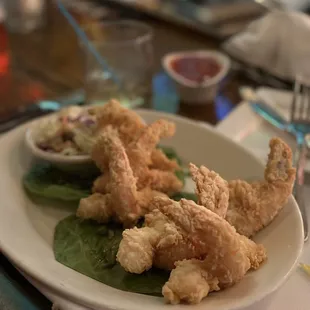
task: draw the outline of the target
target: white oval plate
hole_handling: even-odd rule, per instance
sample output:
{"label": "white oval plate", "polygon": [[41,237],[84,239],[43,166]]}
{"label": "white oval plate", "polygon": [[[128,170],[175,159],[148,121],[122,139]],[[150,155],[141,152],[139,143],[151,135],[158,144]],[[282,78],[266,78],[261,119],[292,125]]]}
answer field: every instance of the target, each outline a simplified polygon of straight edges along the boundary
{"label": "white oval plate", "polygon": [[[1,166],[0,195],[1,199],[0,210],[0,248],[13,262],[20,269],[38,281],[45,285],[55,293],[77,303],[94,309],[155,310],[172,309],[173,306],[164,304],[163,298],[153,297],[121,291],[105,285],[70,269],[55,261],[52,246],[54,229],[59,220],[70,214],[70,210],[58,204],[42,207],[39,202],[35,202],[29,199],[22,188],[21,179],[31,164],[31,158],[24,144],[25,131],[29,125],[27,124],[10,132],[0,140],[0,162]],[[255,237],[255,240],[264,244],[268,252],[268,261],[257,271],[248,273],[240,283],[231,288],[209,296],[200,304],[195,306],[179,305],[178,309],[182,308],[186,309],[231,310],[251,305],[277,289],[287,278],[294,268],[302,250],[303,240],[302,223],[300,214],[295,200],[291,197],[284,209],[272,223]],[[199,125],[189,120],[169,114],[149,111],[140,111],[141,116],[149,123],[161,117],[176,122],[177,130],[175,137],[163,142],[175,148],[185,161],[191,161],[198,165],[204,164],[218,172],[227,179],[238,178],[252,179],[262,177],[264,168],[261,162],[243,148],[219,134],[212,127]]]}

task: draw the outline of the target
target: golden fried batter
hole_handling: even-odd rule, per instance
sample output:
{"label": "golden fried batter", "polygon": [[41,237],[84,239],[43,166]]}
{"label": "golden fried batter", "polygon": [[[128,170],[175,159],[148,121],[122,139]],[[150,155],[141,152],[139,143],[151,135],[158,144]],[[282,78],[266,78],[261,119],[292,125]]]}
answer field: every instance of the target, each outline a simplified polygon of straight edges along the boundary
{"label": "golden fried batter", "polygon": [[189,165],[192,178],[196,184],[196,194],[198,197],[198,204],[203,206],[214,212],[222,217],[225,217],[228,208],[229,192],[228,183],[223,179],[216,173],[203,166],[199,168],[192,164]]}
{"label": "golden fried batter", "polygon": [[282,209],[292,192],[296,171],[292,166],[292,152],[288,145],[278,138],[273,138],[270,142],[270,151],[267,165],[265,171],[265,180],[260,182],[248,183],[246,181],[236,180],[229,182],[229,206],[226,216],[226,220],[237,229],[239,233],[249,237],[253,235],[264,227],[268,225]]}
{"label": "golden fried batter", "polygon": [[105,194],[110,192],[110,177],[107,168],[106,173],[105,173],[100,176],[95,180],[93,184],[92,191],[94,193],[98,193]]}
{"label": "golden fried batter", "polygon": [[[154,266],[166,269],[173,269],[176,263],[176,268],[172,273],[170,278],[163,288],[163,293],[168,302],[175,303],[182,301],[193,302],[198,302],[209,293],[209,291],[227,287],[241,280],[251,267],[257,268],[265,259],[266,255],[264,247],[237,233],[235,229],[224,219],[213,212],[188,200],[183,199],[179,202],[164,198],[155,197],[153,203],[156,207],[151,213],[146,215],[145,227],[125,230],[117,255],[117,259],[126,271],[140,273]],[[194,286],[195,281],[184,281],[184,268],[193,272],[190,276],[193,280],[195,277],[200,285]]]}
{"label": "golden fried batter", "polygon": [[[173,162],[158,153],[156,147],[160,139],[165,137],[169,137],[175,133],[175,126],[173,123],[163,120],[158,120],[140,130],[136,137],[125,149],[131,169],[136,180],[137,189],[140,190],[149,187],[154,190],[170,194],[180,191],[183,186],[182,182],[177,177],[172,169],[171,169]],[[95,182],[93,188],[93,192],[106,193],[110,192],[112,188],[111,184],[110,175],[108,172],[109,167],[108,166],[109,162],[108,158],[104,155],[106,146],[99,138],[93,147],[91,156],[99,168],[105,175],[99,177]],[[152,154],[157,154],[157,165],[167,167],[169,162],[169,170],[152,169],[148,166],[152,164]],[[105,130],[109,130],[109,126],[105,126]]]}
{"label": "golden fried batter", "polygon": [[[108,203],[106,197],[95,194],[87,198],[81,200],[79,208],[77,212],[77,216],[84,217],[88,214],[84,209],[90,204],[87,200],[100,200],[101,202],[97,204],[98,211],[100,210],[98,218],[92,218],[106,222],[108,219],[103,218],[103,214],[109,216],[111,215],[126,226],[132,225],[140,216],[140,209],[137,203],[137,194],[136,181],[129,163],[125,150],[116,130],[109,126],[107,126],[104,132],[103,131],[93,147],[93,153],[97,159],[97,162],[108,164],[110,188]],[[106,203],[103,205],[103,201]]]}
{"label": "golden fried batter", "polygon": [[168,197],[164,194],[153,190],[149,188],[144,188],[137,192],[136,179],[133,174],[125,149],[118,135],[118,132],[110,126],[107,126],[98,139],[94,147],[93,153],[96,153],[96,157],[99,163],[108,163],[107,169],[108,173],[99,178],[95,182],[94,187],[98,189],[98,186],[105,186],[103,193],[95,193],[87,198],[81,199],[79,207],[77,211],[77,216],[86,219],[92,219],[101,222],[107,222],[112,218],[117,221],[123,223],[125,227],[130,227],[134,225],[139,217],[150,211],[152,206],[149,202],[156,196]]}
{"label": "golden fried batter", "polygon": [[144,128],[136,139],[128,147],[127,152],[134,174],[137,178],[137,187],[139,188],[150,187],[155,190],[171,194],[171,193],[178,192],[183,186],[182,182],[176,176],[173,171],[167,171],[156,169],[150,169],[149,167],[152,163],[151,156],[161,138],[171,137],[175,132],[175,126],[173,123],[163,120],[158,120]]}
{"label": "golden fried batter", "polygon": [[174,172],[175,171],[180,169],[179,165],[178,164],[175,159],[171,160],[169,159],[162,150],[158,149],[154,149],[151,154],[151,164],[150,168],[153,169],[168,171]]}
{"label": "golden fried batter", "polygon": [[100,112],[98,118],[98,130],[100,131],[106,127],[110,125],[117,129],[119,133],[120,138],[124,145],[128,145],[140,130],[145,127],[145,123],[141,117],[135,112],[122,106],[117,100],[110,100],[109,102],[101,107]]}

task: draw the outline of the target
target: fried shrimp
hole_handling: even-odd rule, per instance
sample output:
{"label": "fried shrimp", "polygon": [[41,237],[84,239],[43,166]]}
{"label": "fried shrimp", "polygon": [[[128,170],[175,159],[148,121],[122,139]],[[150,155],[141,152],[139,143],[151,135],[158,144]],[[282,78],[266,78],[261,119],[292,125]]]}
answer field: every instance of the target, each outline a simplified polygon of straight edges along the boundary
{"label": "fried shrimp", "polygon": [[[137,194],[136,181],[129,163],[125,150],[116,130],[111,127],[107,127],[97,140],[93,150],[97,157],[98,162],[103,163],[102,157],[108,163],[109,179],[111,187],[111,191],[108,195],[109,199],[102,197],[98,194],[95,194],[87,198],[81,200],[79,208],[77,212],[77,216],[85,215],[85,209],[88,204],[88,200],[102,201],[96,204],[98,209],[100,205],[100,221],[107,221],[108,219],[103,218],[103,214],[109,216],[113,213],[113,217],[126,226],[135,222],[140,215],[140,210],[137,201]],[[114,210],[108,210],[102,211],[102,208],[106,209],[109,208]]]}
{"label": "fried shrimp", "polygon": [[229,190],[227,181],[223,179],[216,173],[203,166],[199,168],[193,164],[189,166],[192,178],[196,185],[196,194],[198,198],[198,204],[203,206],[221,216],[221,217],[225,217],[227,212],[229,196]]}
{"label": "fried shrimp", "polygon": [[162,150],[158,149],[154,149],[152,153],[151,154],[151,164],[150,168],[153,169],[168,171],[174,172],[180,168],[176,160],[171,160],[168,158],[167,157]]}
{"label": "fried shrimp", "polygon": [[226,216],[226,220],[237,229],[239,233],[249,237],[252,236],[264,227],[268,225],[282,209],[287,201],[292,192],[292,189],[295,179],[296,170],[292,166],[292,152],[288,145],[278,138],[273,138],[270,142],[270,151],[267,164],[265,171],[265,180],[260,182],[248,183],[246,181],[236,180],[229,182],[229,206]]}
{"label": "fried shrimp", "polygon": [[[144,127],[137,136],[127,147],[124,144],[124,149],[128,158],[130,167],[133,174],[136,179],[136,184],[138,191],[148,187],[154,190],[170,194],[180,191],[183,185],[174,172],[180,168],[176,162],[172,161],[165,157],[165,154],[156,149],[156,147],[161,138],[173,136],[175,130],[175,126],[173,123],[163,120],[159,120],[149,125]],[[109,170],[108,163],[109,161],[105,152],[106,145],[98,139],[93,147],[91,156],[94,161],[102,172],[106,172],[95,181],[93,187],[93,192],[105,194],[111,191],[112,187]],[[157,169],[153,169],[151,168],[154,158],[154,153],[157,160]],[[170,170],[160,170],[159,166],[167,168],[168,165]],[[107,126],[105,130],[109,130],[109,126]],[[175,166],[175,170],[171,168]]]}
{"label": "fried shrimp", "polygon": [[[211,291],[221,289],[232,285],[242,279],[250,268],[256,268],[266,259],[266,253],[264,247],[237,233],[235,229],[224,219],[206,208],[184,199],[178,202],[165,198],[155,197],[152,203],[157,206],[150,214],[146,215],[145,227],[125,230],[117,255],[117,259],[126,270],[135,273],[141,273],[153,266],[169,270],[177,266],[172,272],[169,280],[163,288],[163,294],[168,302],[175,303],[182,301],[197,303]],[[191,270],[190,281],[185,281],[185,270]],[[195,281],[200,284],[197,287]]]}
{"label": "fried shrimp", "polygon": [[[183,185],[171,169],[168,171],[156,169],[152,169],[149,167],[152,163],[152,154],[155,150],[161,138],[171,137],[175,132],[175,126],[173,123],[163,120],[158,120],[144,128],[136,139],[128,147],[127,152],[134,174],[137,178],[137,187],[140,188],[150,187],[155,190],[171,194],[180,190]],[[158,152],[156,156],[158,157]]]}
{"label": "fried shrimp", "polygon": [[142,118],[135,112],[122,106],[117,100],[110,100],[109,102],[101,107],[100,110],[98,118],[98,131],[102,130],[107,126],[111,126],[117,129],[119,133],[119,137],[125,146],[129,144],[139,131],[146,126]]}
{"label": "fried shrimp", "polygon": [[98,178],[95,182],[94,187],[104,186],[103,193],[95,193],[87,198],[81,199],[79,207],[77,211],[77,216],[86,219],[92,219],[101,222],[107,222],[112,218],[117,221],[123,223],[125,227],[130,227],[134,225],[138,219],[150,210],[151,206],[149,203],[155,196],[168,197],[164,194],[153,190],[149,188],[145,188],[138,191],[136,185],[136,179],[133,174],[125,149],[118,135],[118,132],[110,126],[107,126],[105,131],[102,132],[95,145],[93,151],[96,154],[98,162],[106,164],[108,162],[107,169],[108,173]]}

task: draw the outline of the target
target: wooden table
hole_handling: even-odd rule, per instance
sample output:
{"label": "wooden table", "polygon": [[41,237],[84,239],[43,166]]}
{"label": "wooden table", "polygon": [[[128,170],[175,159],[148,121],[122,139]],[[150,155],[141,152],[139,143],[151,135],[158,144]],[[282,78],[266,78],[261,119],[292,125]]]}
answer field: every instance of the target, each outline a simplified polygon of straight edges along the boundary
{"label": "wooden table", "polygon": [[[3,48],[0,52],[0,119],[6,117],[20,107],[41,98],[55,98],[83,86],[83,58],[81,54],[77,37],[71,27],[53,4],[49,2],[48,6],[46,27],[28,34],[21,34],[8,32],[1,25],[0,34]],[[120,17],[141,19],[153,28],[154,34],[154,42],[155,60],[154,73],[157,74],[162,71],[161,64],[161,59],[166,53],[178,50],[218,48],[219,43],[212,39],[192,31],[149,18],[137,13],[108,9],[105,15],[107,19],[115,19]],[[179,114],[215,124],[225,113],[220,112],[221,116],[216,114],[216,109],[229,111],[239,101],[238,86],[245,82],[234,76],[229,78],[223,88],[223,96],[217,101],[216,105],[212,103],[202,107],[180,103]],[[82,24],[97,22],[99,20],[83,13],[74,11],[77,18]],[[225,109],[217,106],[225,104]],[[221,102],[224,97],[225,103]]]}

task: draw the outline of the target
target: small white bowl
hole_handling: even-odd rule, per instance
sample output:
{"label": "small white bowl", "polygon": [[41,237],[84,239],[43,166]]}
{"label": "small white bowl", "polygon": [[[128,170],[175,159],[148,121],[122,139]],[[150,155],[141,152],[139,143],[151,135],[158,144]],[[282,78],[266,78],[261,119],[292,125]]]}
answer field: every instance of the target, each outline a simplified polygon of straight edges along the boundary
{"label": "small white bowl", "polygon": [[94,164],[90,156],[91,155],[67,155],[52,153],[42,150],[37,146],[35,142],[37,133],[39,129],[39,123],[46,120],[49,117],[54,117],[54,114],[38,119],[31,123],[30,123],[29,127],[26,131],[25,136],[25,142],[28,148],[31,152],[35,158],[48,162],[52,163],[56,167],[62,170],[76,172],[80,172],[84,170],[94,166]]}
{"label": "small white bowl", "polygon": [[[176,83],[179,93],[182,102],[192,104],[197,104],[202,105],[207,104],[213,101],[216,95],[218,88],[219,84],[227,74],[230,68],[231,63],[229,57],[219,52],[211,50],[199,50],[195,51],[176,52],[170,53],[163,57],[162,64],[164,68],[167,73]],[[175,59],[191,56],[202,58],[207,57],[213,58],[220,66],[220,71],[214,76],[208,79],[202,83],[198,83],[187,79],[173,70],[171,66],[172,61]]]}
{"label": "small white bowl", "polygon": [[87,173],[98,170],[90,155],[66,155],[48,152],[41,149],[36,145],[36,138],[37,134],[40,129],[40,123],[52,118],[57,117],[58,112],[40,118],[30,123],[26,131],[25,136],[25,143],[28,148],[36,159],[51,163],[51,164],[60,169],[64,171],[80,174],[80,173],[87,172]]}

